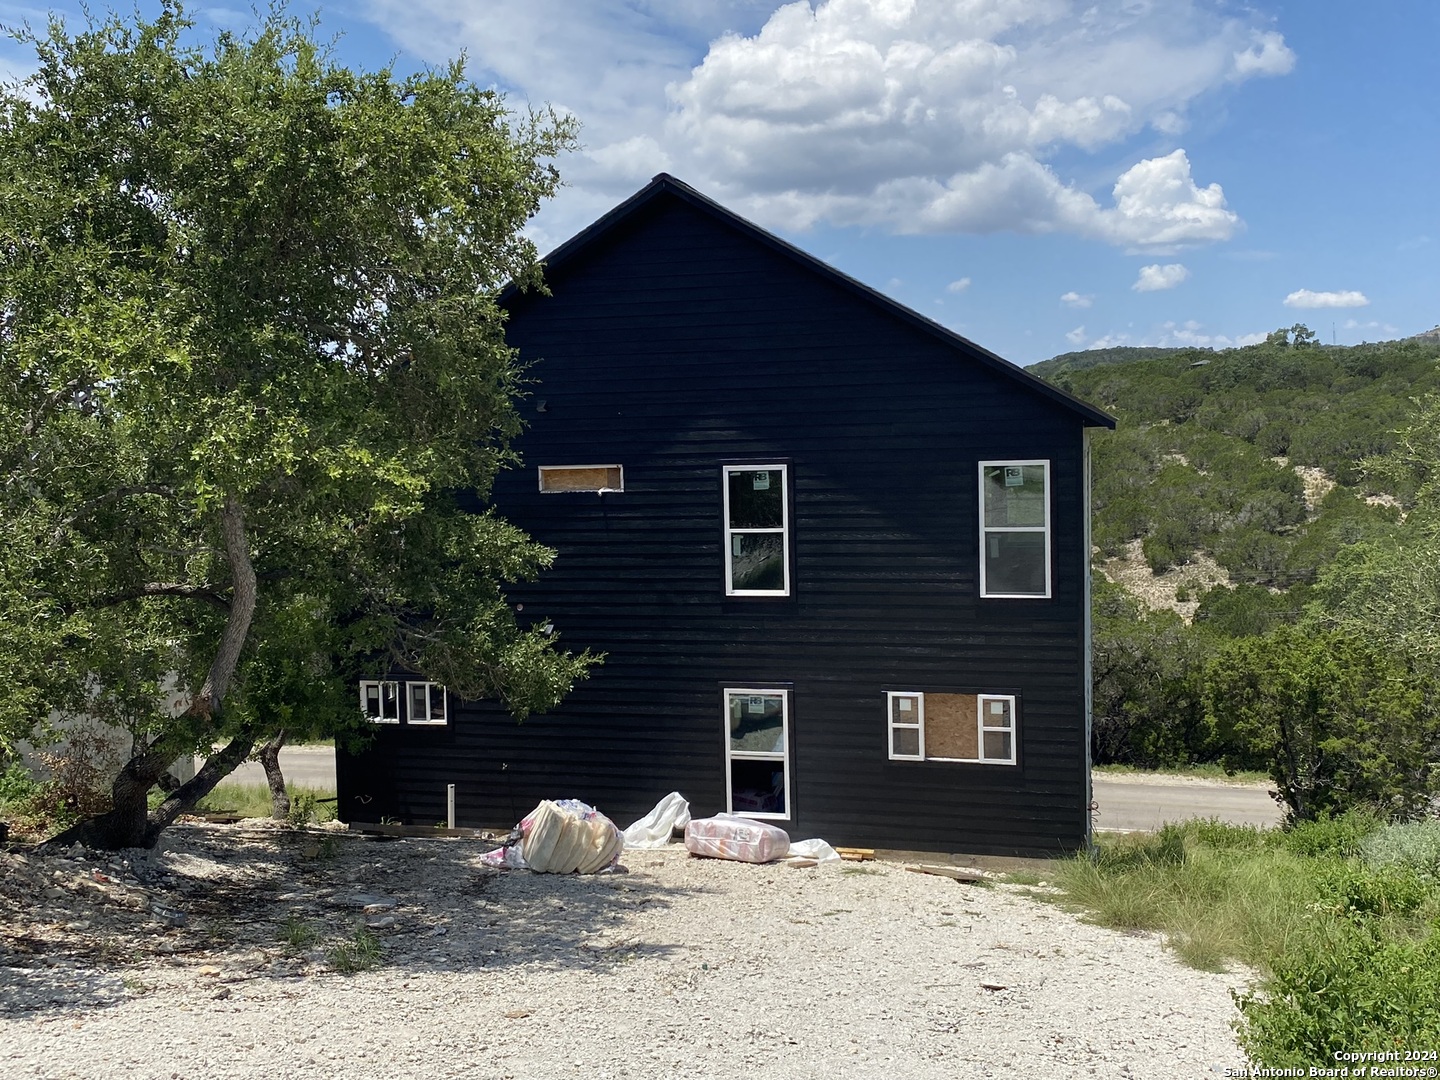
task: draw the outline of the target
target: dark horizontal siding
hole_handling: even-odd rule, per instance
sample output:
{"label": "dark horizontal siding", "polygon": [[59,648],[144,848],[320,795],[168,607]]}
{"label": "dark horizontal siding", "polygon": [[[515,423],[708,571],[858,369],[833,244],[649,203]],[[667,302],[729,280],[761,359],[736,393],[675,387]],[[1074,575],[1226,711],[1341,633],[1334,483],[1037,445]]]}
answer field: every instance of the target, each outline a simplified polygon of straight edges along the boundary
{"label": "dark horizontal siding", "polygon": [[[447,729],[383,728],[371,752],[341,759],[341,813],[349,819],[386,816],[422,822],[444,817],[446,783],[455,783],[461,822],[504,826],[545,797],[579,796],[626,823],[675,788],[703,815],[725,807],[721,687],[791,685],[792,833],[863,845],[1000,853],[1054,852],[1084,842],[1086,796],[1082,666],[1083,510],[1081,419],[1069,410],[686,205],[661,200],[551,278],[552,298],[523,298],[513,306],[509,334],[537,381],[523,410],[529,428],[518,443],[528,465],[498,479],[493,498],[501,513],[559,552],[543,581],[511,590],[525,621],[553,619],[565,646],[605,652],[606,664],[553,712],[518,725],[490,705],[455,706]],[[1053,599],[983,601],[978,595],[978,460],[1045,457],[1051,461]],[[1011,692],[1020,697],[1018,767],[887,760],[883,688]],[[794,595],[782,601],[723,596],[721,462],[785,463],[790,472]],[[533,466],[540,464],[622,464],[624,492],[539,494]]]}

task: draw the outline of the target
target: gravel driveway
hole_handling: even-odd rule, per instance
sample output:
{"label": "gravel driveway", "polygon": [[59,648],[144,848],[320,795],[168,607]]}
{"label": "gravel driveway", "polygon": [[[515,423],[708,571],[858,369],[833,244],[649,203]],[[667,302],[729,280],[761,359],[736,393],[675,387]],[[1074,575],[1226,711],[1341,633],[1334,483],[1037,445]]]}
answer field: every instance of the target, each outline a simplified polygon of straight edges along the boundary
{"label": "gravel driveway", "polygon": [[[249,827],[181,826],[170,831],[160,852],[115,858],[73,850],[64,858],[0,853],[0,1063],[5,1077],[278,1078],[712,1078],[1209,1077],[1244,1063],[1229,1026],[1242,976],[1196,973],[1173,960],[1157,937],[1101,930],[1006,884],[983,889],[877,862],[800,869],[691,859],[679,848],[625,854],[627,873],[558,877],[484,868],[474,842],[430,839],[387,842]],[[335,970],[335,948],[368,921],[381,945],[377,967],[348,976]]]}

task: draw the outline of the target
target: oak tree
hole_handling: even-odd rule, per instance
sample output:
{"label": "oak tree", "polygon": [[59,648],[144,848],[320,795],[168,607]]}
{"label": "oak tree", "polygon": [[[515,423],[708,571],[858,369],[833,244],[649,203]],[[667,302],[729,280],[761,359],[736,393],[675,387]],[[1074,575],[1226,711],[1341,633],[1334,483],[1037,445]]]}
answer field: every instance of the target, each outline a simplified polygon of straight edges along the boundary
{"label": "oak tree", "polygon": [[[518,625],[501,588],[542,571],[553,555],[483,505],[519,425],[513,402],[523,382],[494,299],[505,282],[538,282],[536,252],[520,230],[558,183],[554,159],[573,144],[572,124],[549,113],[510,113],[502,97],[467,81],[461,64],[413,75],[349,70],[314,38],[314,28],[273,10],[254,30],[201,45],[180,5],[169,2],[152,22],[106,17],[73,34],[61,22],[16,35],[36,49],[38,72],[0,94],[0,508],[8,532],[0,557],[0,739],[30,736],[57,709],[118,722],[136,733],[135,751],[113,784],[113,809],[67,836],[107,847],[145,844],[300,708],[339,728],[359,725],[356,673],[403,664],[469,698],[499,697],[517,717],[554,705],[596,658],[561,650],[552,634]],[[147,794],[176,757],[198,751],[210,757],[197,777],[147,812]]]}

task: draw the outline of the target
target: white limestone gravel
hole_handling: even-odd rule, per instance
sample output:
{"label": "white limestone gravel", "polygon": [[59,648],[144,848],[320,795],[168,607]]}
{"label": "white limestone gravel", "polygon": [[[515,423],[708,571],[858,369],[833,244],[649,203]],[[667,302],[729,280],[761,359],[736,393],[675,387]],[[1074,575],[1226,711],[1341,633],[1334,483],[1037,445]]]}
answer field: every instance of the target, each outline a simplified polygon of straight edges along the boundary
{"label": "white limestone gravel", "polygon": [[[1210,1077],[1245,1064],[1229,1026],[1235,1014],[1230,994],[1246,977],[1195,972],[1175,960],[1158,937],[1103,930],[1009,885],[980,888],[878,862],[799,869],[690,859],[681,848],[625,854],[626,873],[561,877],[485,869],[474,841],[427,839],[386,842],[251,828],[187,826],[174,828],[155,854],[0,855],[0,1075],[9,1078],[314,1078],[479,1077],[516,1080],[698,1078]],[[352,975],[335,970],[334,950],[369,920],[382,947],[377,967]]]}

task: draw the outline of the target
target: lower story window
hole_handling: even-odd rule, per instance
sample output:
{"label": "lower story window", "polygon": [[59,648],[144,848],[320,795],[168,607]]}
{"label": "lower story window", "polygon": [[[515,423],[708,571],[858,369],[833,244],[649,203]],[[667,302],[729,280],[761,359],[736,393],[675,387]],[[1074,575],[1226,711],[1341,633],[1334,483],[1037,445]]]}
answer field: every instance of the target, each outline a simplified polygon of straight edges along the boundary
{"label": "lower story window", "polygon": [[730,812],[756,818],[788,819],[790,815],[790,784],[788,754],[789,696],[788,690],[759,688],[727,688],[724,692],[724,715],[726,746],[727,808]]}
{"label": "lower story window", "polygon": [[893,760],[933,760],[1016,765],[1016,735],[1017,701],[1015,695],[928,693],[917,691],[888,691],[886,695],[889,758]]}
{"label": "lower story window", "polygon": [[428,682],[409,682],[407,686],[409,697],[409,723],[414,724],[446,724],[448,720],[446,691],[444,685]]}
{"label": "lower story window", "polygon": [[405,683],[406,691],[402,699],[400,682],[393,680],[368,680],[360,682],[360,704],[365,715],[374,723],[397,724],[402,723],[402,700],[404,704],[404,719],[411,725],[443,725],[448,723],[447,695],[444,685],[436,683],[414,681]]}
{"label": "lower story window", "polygon": [[398,724],[400,720],[400,698],[398,681],[361,681],[360,686],[360,700],[362,710],[368,718],[377,723],[391,723]]}

